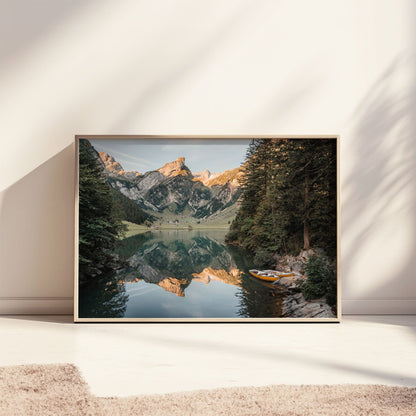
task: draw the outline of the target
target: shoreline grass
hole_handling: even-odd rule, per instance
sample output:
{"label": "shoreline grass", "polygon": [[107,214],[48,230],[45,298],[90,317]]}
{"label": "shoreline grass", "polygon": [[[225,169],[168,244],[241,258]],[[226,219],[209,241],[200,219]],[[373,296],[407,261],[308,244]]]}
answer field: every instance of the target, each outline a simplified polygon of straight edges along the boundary
{"label": "shoreline grass", "polygon": [[129,238],[135,235],[142,234],[148,232],[154,232],[167,230],[171,231],[175,230],[182,231],[205,230],[229,230],[229,224],[170,224],[165,224],[149,227],[142,225],[140,225],[126,221],[122,222],[127,226],[127,230],[121,239]]}

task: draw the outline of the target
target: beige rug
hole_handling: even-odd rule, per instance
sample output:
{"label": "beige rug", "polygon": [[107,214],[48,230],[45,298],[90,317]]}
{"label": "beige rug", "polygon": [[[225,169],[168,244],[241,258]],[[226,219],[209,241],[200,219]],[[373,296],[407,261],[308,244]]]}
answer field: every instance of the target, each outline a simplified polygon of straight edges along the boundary
{"label": "beige rug", "polygon": [[91,395],[77,368],[69,363],[64,365],[29,365],[0,368],[0,416],[6,416],[87,415],[111,416],[126,415],[263,415],[307,416],[311,415],[340,416],[369,415],[414,416],[416,412],[416,388],[363,385],[309,386],[290,386],[282,385],[266,387],[253,387],[218,389],[214,390],[123,398],[101,398]]}

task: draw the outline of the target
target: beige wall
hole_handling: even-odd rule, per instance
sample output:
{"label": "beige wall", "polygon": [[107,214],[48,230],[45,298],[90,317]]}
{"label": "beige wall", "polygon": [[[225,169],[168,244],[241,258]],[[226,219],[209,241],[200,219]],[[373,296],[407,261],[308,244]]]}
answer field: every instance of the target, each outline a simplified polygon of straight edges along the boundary
{"label": "beige wall", "polygon": [[341,134],[342,245],[343,297],[344,313],[416,313],[416,288],[414,274],[416,267],[416,69],[415,40],[416,8],[413,0],[279,1],[163,1],[5,0],[0,4],[0,124],[1,128],[0,201],[0,313],[71,312],[73,288],[73,214],[74,134]]}

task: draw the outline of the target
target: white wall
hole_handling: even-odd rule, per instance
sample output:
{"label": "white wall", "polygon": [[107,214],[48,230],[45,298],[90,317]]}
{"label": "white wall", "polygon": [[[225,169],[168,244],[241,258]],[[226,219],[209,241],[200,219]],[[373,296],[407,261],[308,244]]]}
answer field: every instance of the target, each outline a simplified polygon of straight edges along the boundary
{"label": "white wall", "polygon": [[164,1],[0,0],[0,124],[1,128],[0,201],[0,313],[70,312],[72,308],[73,280],[73,214],[74,134],[341,134],[342,250],[343,307],[346,313],[416,313],[416,286],[414,276],[416,265],[416,48],[415,44],[416,4],[413,0],[223,1],[168,0]]}

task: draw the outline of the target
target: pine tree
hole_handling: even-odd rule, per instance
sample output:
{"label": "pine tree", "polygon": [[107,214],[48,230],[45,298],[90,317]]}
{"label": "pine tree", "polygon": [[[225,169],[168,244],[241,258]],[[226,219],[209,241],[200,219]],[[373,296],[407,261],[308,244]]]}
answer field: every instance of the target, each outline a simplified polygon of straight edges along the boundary
{"label": "pine tree", "polygon": [[246,156],[246,160],[242,167],[243,174],[241,184],[242,194],[240,198],[241,204],[238,212],[230,227],[230,231],[225,238],[229,241],[241,241],[245,248],[252,251],[258,244],[255,231],[255,220],[260,201],[264,200],[270,178],[270,171],[271,163],[269,150],[271,141],[263,139],[254,139],[250,144]]}
{"label": "pine tree", "polygon": [[297,139],[264,139],[253,141],[249,148],[244,168],[243,191],[241,199],[241,206],[227,236],[228,240],[238,241],[242,246],[252,252],[289,253],[297,254],[300,250],[319,245],[325,248],[331,256],[336,253],[336,145],[334,140]]}
{"label": "pine tree", "polygon": [[117,215],[110,186],[106,182],[102,171],[98,165],[93,153],[93,149],[89,141],[82,138],[79,142],[79,282],[83,283],[114,267],[114,257],[112,253],[119,236],[123,230],[123,226]]}

